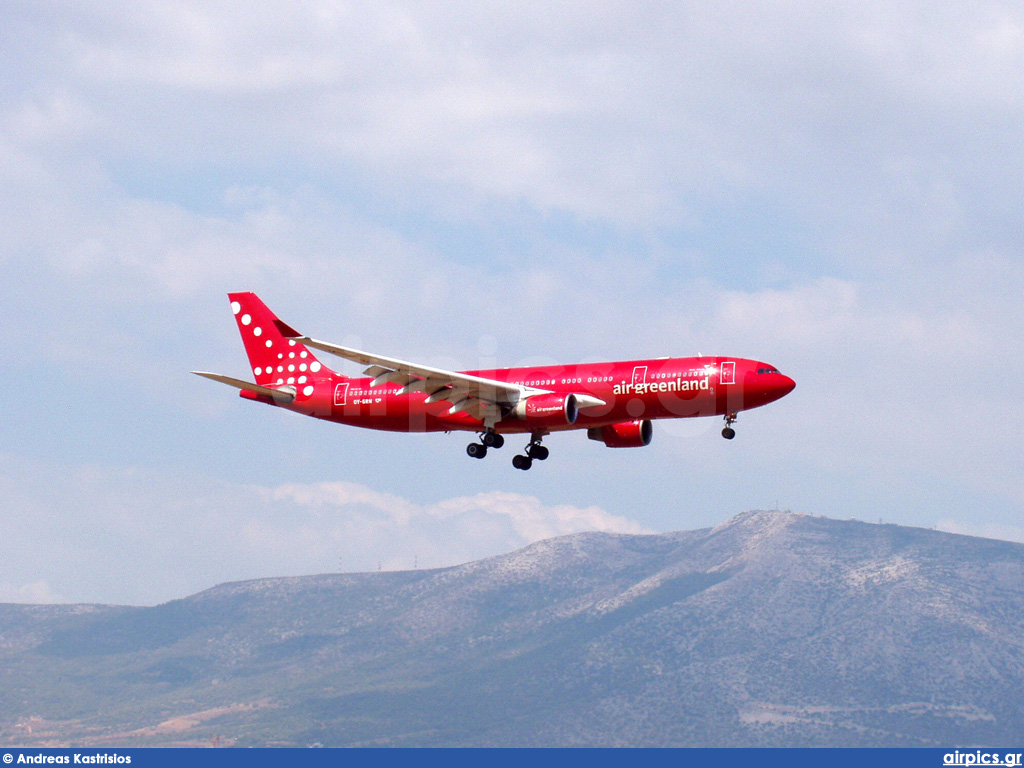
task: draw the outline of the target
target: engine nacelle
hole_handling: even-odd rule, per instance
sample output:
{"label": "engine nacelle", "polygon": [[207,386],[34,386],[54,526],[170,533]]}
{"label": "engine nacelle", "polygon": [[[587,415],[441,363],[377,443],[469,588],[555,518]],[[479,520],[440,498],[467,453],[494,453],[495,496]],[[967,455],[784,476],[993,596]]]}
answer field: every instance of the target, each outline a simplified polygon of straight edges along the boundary
{"label": "engine nacelle", "polygon": [[651,420],[637,420],[630,422],[622,422],[600,427],[589,428],[587,434],[590,439],[601,441],[608,447],[616,448],[643,447],[650,444],[654,432]]}
{"label": "engine nacelle", "polygon": [[551,393],[533,396],[519,401],[511,413],[517,418],[525,420],[540,427],[560,427],[574,424],[578,415],[578,407],[575,395]]}

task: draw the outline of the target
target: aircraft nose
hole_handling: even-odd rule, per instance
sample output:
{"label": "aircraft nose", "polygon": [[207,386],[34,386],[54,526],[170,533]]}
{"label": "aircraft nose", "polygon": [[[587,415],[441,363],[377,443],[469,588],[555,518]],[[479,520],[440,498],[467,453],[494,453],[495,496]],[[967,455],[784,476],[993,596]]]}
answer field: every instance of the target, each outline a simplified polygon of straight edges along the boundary
{"label": "aircraft nose", "polygon": [[791,378],[781,374],[781,381],[778,388],[780,397],[788,394],[795,389],[795,381]]}

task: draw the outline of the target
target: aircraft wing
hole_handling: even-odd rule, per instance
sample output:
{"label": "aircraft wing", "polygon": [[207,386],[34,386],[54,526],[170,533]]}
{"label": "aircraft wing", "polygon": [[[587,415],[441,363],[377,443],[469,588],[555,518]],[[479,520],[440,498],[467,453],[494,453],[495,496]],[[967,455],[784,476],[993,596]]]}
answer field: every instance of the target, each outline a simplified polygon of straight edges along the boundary
{"label": "aircraft wing", "polygon": [[274,322],[283,336],[308,346],[366,366],[364,373],[373,377],[371,387],[391,382],[401,384],[398,394],[422,392],[427,394],[427,402],[447,401],[452,403],[450,414],[464,412],[487,423],[496,423],[501,417],[501,406],[514,406],[520,399],[548,391],[423,365],[316,340],[301,334],[279,320]]}

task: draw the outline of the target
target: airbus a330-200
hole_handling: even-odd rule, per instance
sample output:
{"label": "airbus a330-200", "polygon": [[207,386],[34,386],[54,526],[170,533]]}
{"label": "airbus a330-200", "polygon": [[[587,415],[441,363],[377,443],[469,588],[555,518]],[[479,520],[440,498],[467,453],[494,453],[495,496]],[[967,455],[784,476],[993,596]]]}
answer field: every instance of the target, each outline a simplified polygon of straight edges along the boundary
{"label": "airbus a330-200", "polygon": [[[228,294],[255,382],[202,371],[193,373],[238,388],[243,398],[341,424],[397,432],[471,432],[479,437],[466,448],[469,456],[478,459],[503,446],[507,435],[529,436],[523,453],[512,457],[516,469],[527,470],[550,455],[542,439],[555,431],[585,430],[588,437],[613,448],[642,447],[651,443],[654,420],[716,416],[724,418],[722,437],[732,440],[738,413],[776,401],[795,389],[795,381],[765,362],[723,356],[674,357],[568,365],[546,365],[474,371],[451,371],[315,340],[300,333],[277,318],[254,292]],[[313,350],[366,366],[363,378],[346,377],[324,365]]]}

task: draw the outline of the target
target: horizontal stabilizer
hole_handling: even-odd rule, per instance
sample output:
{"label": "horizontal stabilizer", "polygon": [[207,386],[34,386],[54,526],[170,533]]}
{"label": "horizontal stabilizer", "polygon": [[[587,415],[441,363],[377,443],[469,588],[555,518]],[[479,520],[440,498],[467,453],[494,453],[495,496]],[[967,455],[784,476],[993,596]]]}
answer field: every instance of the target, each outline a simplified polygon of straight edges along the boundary
{"label": "horizontal stabilizer", "polygon": [[196,375],[220,382],[239,389],[252,392],[272,398],[276,402],[283,405],[291,403],[297,394],[294,386],[287,385],[279,387],[268,387],[259,385],[219,374],[197,371],[191,371]]}

